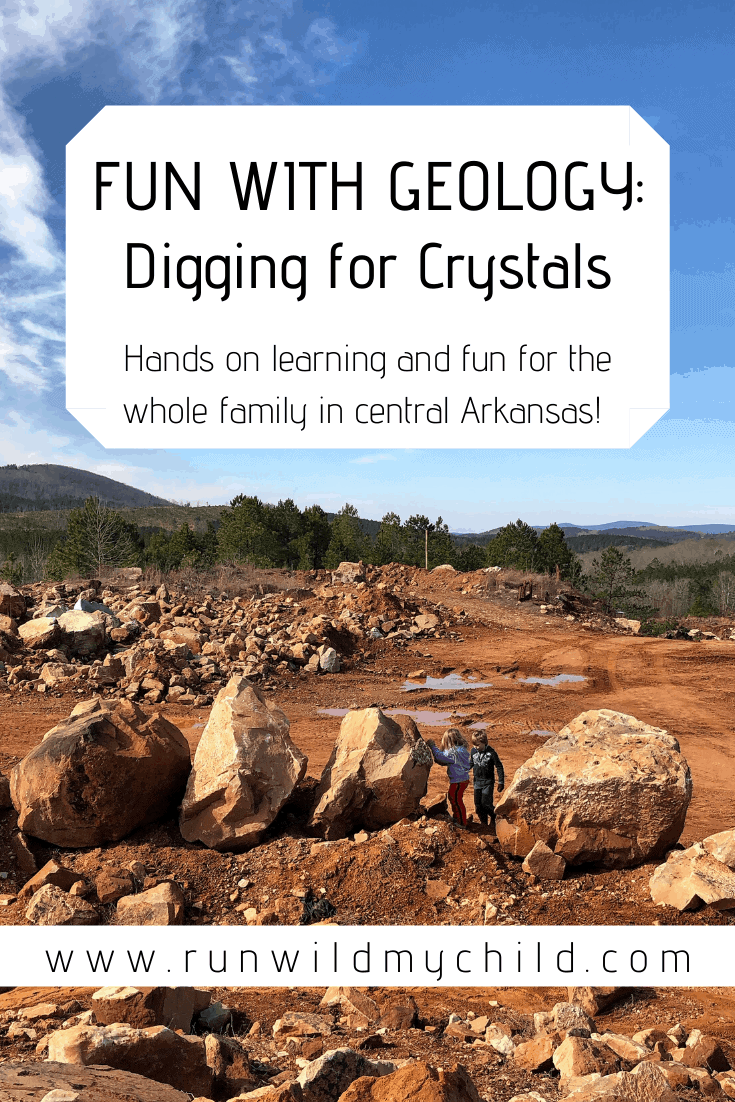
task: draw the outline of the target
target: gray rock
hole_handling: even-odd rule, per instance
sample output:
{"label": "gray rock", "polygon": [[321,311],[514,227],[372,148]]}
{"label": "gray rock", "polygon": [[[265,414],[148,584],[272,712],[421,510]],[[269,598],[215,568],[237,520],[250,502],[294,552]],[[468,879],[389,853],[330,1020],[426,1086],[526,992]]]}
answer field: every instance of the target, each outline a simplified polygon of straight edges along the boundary
{"label": "gray rock", "polygon": [[354,1080],[362,1076],[378,1077],[393,1073],[396,1069],[396,1065],[388,1061],[372,1061],[349,1047],[330,1051],[310,1063],[300,1074],[297,1081],[302,1090],[304,1102],[337,1102],[340,1096]]}

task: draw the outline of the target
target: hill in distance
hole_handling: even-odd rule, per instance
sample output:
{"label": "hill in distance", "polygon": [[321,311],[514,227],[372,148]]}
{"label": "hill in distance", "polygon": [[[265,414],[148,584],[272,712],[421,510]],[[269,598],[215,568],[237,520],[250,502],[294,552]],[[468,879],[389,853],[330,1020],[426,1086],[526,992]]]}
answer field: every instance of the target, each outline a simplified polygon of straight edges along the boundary
{"label": "hill in distance", "polygon": [[157,505],[172,505],[170,501],[117,481],[88,471],[61,465],[49,464],[33,464],[18,466],[12,464],[0,467],[0,512],[21,512],[76,508],[90,496],[97,496],[103,503],[119,507],[139,507]]}
{"label": "hill in distance", "polygon": [[627,521],[618,521],[592,526],[579,526],[569,523],[559,523],[564,530],[575,529],[574,534],[585,532],[601,532],[612,530],[636,529],[642,531],[650,529],[667,533],[682,531],[706,534],[719,534],[729,532],[735,528],[735,524],[715,524],[668,526],[657,524],[653,522]]}

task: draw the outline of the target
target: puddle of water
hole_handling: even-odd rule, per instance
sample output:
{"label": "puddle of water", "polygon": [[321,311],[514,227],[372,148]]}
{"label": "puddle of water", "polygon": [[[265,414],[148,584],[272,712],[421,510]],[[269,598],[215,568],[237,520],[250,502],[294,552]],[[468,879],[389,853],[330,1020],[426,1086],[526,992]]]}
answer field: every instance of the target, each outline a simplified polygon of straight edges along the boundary
{"label": "puddle of water", "polygon": [[539,677],[530,677],[518,679],[523,683],[533,683],[551,686],[555,686],[561,683],[574,682],[582,682],[588,679],[582,675],[564,674],[558,674],[549,678]]}
{"label": "puddle of water", "polygon": [[[395,709],[384,709],[386,715],[409,715],[415,722],[430,726],[448,726],[453,719],[466,715],[466,713],[456,712],[440,712],[425,710]],[[316,712],[337,717],[342,717],[347,714],[348,708],[318,708]]]}
{"label": "puddle of water", "polygon": [[530,730],[529,735],[538,737],[546,739],[550,737],[554,737],[557,733],[555,732],[547,730],[535,729],[531,731]]}
{"label": "puddle of water", "polygon": [[446,690],[467,690],[484,687],[492,687],[492,683],[476,681],[470,678],[465,680],[459,674],[449,674],[444,677],[436,678],[428,676],[423,684],[414,683],[407,680],[402,687],[402,691],[409,692],[423,689]]}
{"label": "puddle of water", "polygon": [[203,728],[207,725],[204,723],[196,723],[194,724],[193,724],[191,729],[194,729]]}

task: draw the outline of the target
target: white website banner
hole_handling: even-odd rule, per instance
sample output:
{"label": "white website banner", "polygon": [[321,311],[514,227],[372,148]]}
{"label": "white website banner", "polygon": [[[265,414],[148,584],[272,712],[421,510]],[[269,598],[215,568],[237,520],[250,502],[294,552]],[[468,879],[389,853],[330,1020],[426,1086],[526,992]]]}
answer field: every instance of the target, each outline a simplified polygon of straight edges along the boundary
{"label": "white website banner", "polygon": [[67,408],[105,447],[350,448],[434,448],[628,448],[669,408],[669,148],[636,112],[625,106],[184,106],[106,107],[69,144],[67,154]]}
{"label": "white website banner", "polygon": [[259,927],[221,926],[213,927],[3,927],[0,985],[126,985],[130,984],[268,986],[375,985],[383,986],[570,985],[735,985],[734,937],[731,927],[623,926],[583,927],[415,927],[359,926]]}

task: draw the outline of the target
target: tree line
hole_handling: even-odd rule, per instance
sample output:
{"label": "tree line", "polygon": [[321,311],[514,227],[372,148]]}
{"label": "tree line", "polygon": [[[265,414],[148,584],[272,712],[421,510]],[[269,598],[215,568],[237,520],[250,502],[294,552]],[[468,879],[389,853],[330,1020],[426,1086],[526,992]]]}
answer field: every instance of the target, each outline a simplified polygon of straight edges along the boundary
{"label": "tree line", "polygon": [[606,610],[646,620],[658,614],[675,618],[687,615],[702,616],[735,612],[735,554],[711,563],[661,563],[656,559],[638,573],[618,546],[607,546],[585,576],[579,560],[555,522],[540,532],[520,519],[503,526],[484,546],[465,542],[458,545],[441,516],[433,522],[420,513],[403,520],[394,512],[387,513],[380,522],[366,522],[349,503],[331,518],[318,504],[301,509],[290,498],[271,505],[254,496],[238,495],[221,514],[218,524],[210,522],[202,533],[185,523],[173,531],[137,526],[119,511],[92,497],[70,512],[64,532],[42,533],[28,529],[26,545],[19,544],[17,530],[0,572],[0,576],[16,584],[46,578],[54,580],[96,574],[107,568],[130,566],[154,567],[165,573],[185,568],[206,569],[225,563],[304,570],[336,568],[341,561],[359,561],[382,566],[393,562],[430,569],[445,562],[464,572],[494,566],[529,573],[554,575],[598,599]]}
{"label": "tree line", "polygon": [[318,504],[301,509],[290,498],[271,505],[254,496],[237,495],[221,515],[218,524],[208,523],[205,532],[197,532],[186,522],[174,531],[142,528],[126,519],[124,514],[91,497],[80,507],[71,511],[62,538],[49,549],[41,572],[36,554],[32,571],[27,569],[22,551],[8,554],[1,574],[14,580],[30,580],[29,573],[54,579],[94,574],[107,567],[152,566],[166,572],[188,567],[205,570],[220,562],[303,570],[336,568],[341,561],[359,561],[381,566],[393,562],[429,568],[448,563],[463,571],[494,566],[558,575],[571,582],[578,582],[581,575],[579,560],[567,545],[562,529],[555,523],[540,533],[520,519],[503,527],[487,545],[468,544],[458,547],[441,516],[432,522],[426,515],[415,514],[403,520],[394,512],[386,513],[373,535],[355,507],[347,503],[331,519]]}

